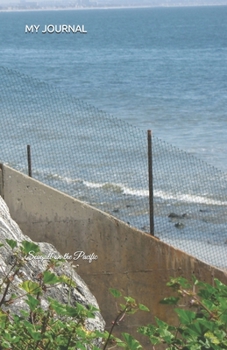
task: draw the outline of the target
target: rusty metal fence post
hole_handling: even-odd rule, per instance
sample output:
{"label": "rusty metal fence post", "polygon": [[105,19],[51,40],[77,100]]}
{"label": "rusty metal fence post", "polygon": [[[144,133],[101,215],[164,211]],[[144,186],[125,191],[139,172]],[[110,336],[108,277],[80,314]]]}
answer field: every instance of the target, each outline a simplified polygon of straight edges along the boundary
{"label": "rusty metal fence post", "polygon": [[154,236],[154,214],[153,195],[153,180],[152,153],[152,139],[151,130],[149,130],[147,131],[148,143],[148,170],[149,188],[149,210],[150,228],[150,234]]}
{"label": "rusty metal fence post", "polygon": [[28,168],[28,176],[31,177],[32,177],[32,173],[31,162],[31,152],[30,145],[27,145],[27,154]]}

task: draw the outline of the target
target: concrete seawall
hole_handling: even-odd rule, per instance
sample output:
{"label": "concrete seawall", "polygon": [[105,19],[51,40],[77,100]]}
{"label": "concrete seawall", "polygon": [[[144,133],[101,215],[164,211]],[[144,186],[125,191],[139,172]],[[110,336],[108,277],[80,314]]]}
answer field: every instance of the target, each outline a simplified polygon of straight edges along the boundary
{"label": "concrete seawall", "polygon": [[1,165],[0,176],[0,193],[9,207],[12,218],[17,222],[23,232],[35,241],[43,241],[51,243],[63,254],[73,255],[80,251],[97,258],[91,261],[80,258],[74,262],[79,265],[77,271],[85,281],[97,299],[103,316],[106,322],[110,326],[113,319],[117,312],[115,302],[108,291],[109,287],[119,289],[125,295],[131,296],[150,308],[151,313],[140,312],[134,316],[126,319],[122,324],[120,331],[133,332],[138,326],[153,322],[154,315],[164,320],[170,322],[174,320],[174,314],[170,313],[169,308],[158,303],[160,299],[170,294],[170,290],[165,286],[170,276],[183,276],[189,279],[193,273],[201,280],[212,283],[215,277],[227,284],[227,273],[214,267],[208,265],[191,256],[164,243],[148,234],[133,228],[109,215],[20,173],[5,165]]}

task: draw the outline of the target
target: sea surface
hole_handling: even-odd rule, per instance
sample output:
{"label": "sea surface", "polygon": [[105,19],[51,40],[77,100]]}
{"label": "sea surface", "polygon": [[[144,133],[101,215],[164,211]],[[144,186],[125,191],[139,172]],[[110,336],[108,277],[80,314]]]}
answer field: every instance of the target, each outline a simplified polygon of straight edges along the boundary
{"label": "sea surface", "polygon": [[[227,244],[227,55],[227,6],[210,7],[164,8],[61,11],[0,12],[0,87],[1,117],[0,124],[4,145],[0,159],[25,172],[25,165],[16,155],[28,143],[38,147],[33,160],[35,177],[61,190],[66,186],[68,193],[116,216],[145,231],[149,231],[146,137],[146,130],[151,129],[154,136],[154,172],[155,227],[160,238],[216,266],[227,267],[226,254]],[[59,25],[83,25],[88,34],[60,33],[42,34],[43,27],[48,24]],[[37,33],[25,33],[25,25],[41,25]],[[76,116],[74,110],[80,111]]]}
{"label": "sea surface", "polygon": [[[0,13],[0,64],[48,82],[101,109],[112,115],[146,130],[151,129],[158,137],[194,154],[226,172],[227,166],[227,6],[213,7],[169,8],[97,10]],[[36,24],[43,28],[45,24],[84,24],[87,34],[38,34],[25,33],[25,24]]]}

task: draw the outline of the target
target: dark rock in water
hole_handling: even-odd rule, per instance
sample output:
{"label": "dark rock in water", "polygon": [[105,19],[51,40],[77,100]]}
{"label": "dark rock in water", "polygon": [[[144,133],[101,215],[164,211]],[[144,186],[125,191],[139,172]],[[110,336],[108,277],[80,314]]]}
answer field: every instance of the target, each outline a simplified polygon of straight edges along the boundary
{"label": "dark rock in water", "polygon": [[175,225],[175,227],[179,229],[183,229],[185,225],[183,223],[179,222],[178,221]]}
{"label": "dark rock in water", "polygon": [[171,213],[167,216],[170,218],[179,218],[177,219],[182,218],[182,215],[180,215],[175,213]]}
{"label": "dark rock in water", "polygon": [[200,209],[199,211],[202,213],[209,213],[211,211],[208,209]]}
{"label": "dark rock in water", "polygon": [[187,218],[190,216],[186,213],[185,213],[181,215],[174,213],[170,213],[168,216],[169,218],[174,219],[182,219]]}
{"label": "dark rock in water", "polygon": [[[13,262],[13,257],[11,249],[5,240],[8,239],[14,240],[19,243],[26,240],[32,242],[32,240],[21,232],[20,228],[10,216],[9,210],[4,200],[0,196],[0,243],[4,244],[4,246],[0,247],[0,263],[1,267],[0,274],[0,282],[5,274],[10,269]],[[64,274],[73,280],[77,287],[70,289],[72,305],[75,305],[77,301],[86,307],[92,305],[99,309],[99,307],[95,298],[90,291],[85,283],[70,264],[67,262],[55,269],[56,274],[60,275]],[[45,270],[47,265],[48,259],[36,260],[38,259],[29,259],[21,269],[22,273],[20,276],[17,276],[15,283],[13,283],[13,293],[20,295],[24,295],[24,291],[19,288],[19,284],[26,280],[37,281],[37,275]],[[64,284],[51,287],[41,298],[41,304],[44,309],[48,307],[48,297],[52,297],[61,303],[68,303],[69,285]],[[90,318],[86,320],[86,328],[89,330],[104,330],[105,322],[99,312],[95,312],[95,318]],[[59,252],[51,244],[45,243],[35,243],[40,247],[43,257],[54,256],[61,256]],[[19,298],[9,306],[11,312],[19,315],[21,310],[28,310],[28,306],[25,302],[24,298]],[[12,290],[8,290],[7,296],[11,294]],[[96,345],[99,345],[98,339],[96,343]],[[7,310],[6,305],[5,308]]]}
{"label": "dark rock in water", "polygon": [[116,207],[114,210],[113,208],[113,213],[118,213],[119,211],[118,207],[117,209]]}
{"label": "dark rock in water", "polygon": [[183,215],[182,213],[182,218],[190,218],[191,216],[189,214],[185,213]]}

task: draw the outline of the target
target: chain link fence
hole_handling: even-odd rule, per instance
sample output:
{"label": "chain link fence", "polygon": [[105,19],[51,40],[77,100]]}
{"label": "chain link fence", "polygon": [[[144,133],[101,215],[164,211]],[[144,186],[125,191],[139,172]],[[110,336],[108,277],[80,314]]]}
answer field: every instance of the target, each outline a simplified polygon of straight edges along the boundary
{"label": "chain link fence", "polygon": [[[141,130],[109,115],[79,100],[59,89],[1,66],[0,71],[0,116],[1,144],[0,161],[24,173],[28,174],[27,155],[27,145],[31,145],[32,177],[108,213],[137,228],[146,232],[150,231],[149,217],[148,162],[147,135]],[[159,139],[152,135],[152,146],[154,213],[154,234],[162,240],[212,265],[226,269],[227,265],[227,175],[193,156]]]}

